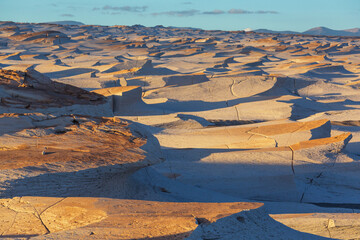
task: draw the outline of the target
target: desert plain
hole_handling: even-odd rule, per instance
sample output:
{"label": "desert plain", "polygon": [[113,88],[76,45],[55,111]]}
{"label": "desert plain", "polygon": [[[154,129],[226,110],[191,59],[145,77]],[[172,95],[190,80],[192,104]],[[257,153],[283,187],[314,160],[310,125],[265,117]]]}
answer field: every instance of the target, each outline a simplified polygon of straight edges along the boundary
{"label": "desert plain", "polygon": [[278,34],[237,31],[213,31],[189,28],[169,27],[70,25],[0,22],[0,238],[9,239],[333,239],[360,239],[360,37],[336,37],[295,34]]}

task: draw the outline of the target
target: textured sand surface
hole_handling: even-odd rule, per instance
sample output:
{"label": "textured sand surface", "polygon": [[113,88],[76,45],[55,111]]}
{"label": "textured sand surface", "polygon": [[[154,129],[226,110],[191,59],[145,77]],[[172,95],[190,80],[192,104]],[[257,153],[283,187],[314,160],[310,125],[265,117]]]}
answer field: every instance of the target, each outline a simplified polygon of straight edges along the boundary
{"label": "textured sand surface", "polygon": [[355,239],[359,238],[360,170],[360,94],[360,39],[355,37],[335,37],[215,31],[158,27],[148,28],[141,26],[78,26],[0,22],[0,187],[1,237],[32,239],[205,239]]}

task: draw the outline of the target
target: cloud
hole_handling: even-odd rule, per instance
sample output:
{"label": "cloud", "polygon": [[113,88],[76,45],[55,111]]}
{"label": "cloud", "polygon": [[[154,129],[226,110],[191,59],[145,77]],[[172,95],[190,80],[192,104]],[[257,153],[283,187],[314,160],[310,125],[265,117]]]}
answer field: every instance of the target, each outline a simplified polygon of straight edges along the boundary
{"label": "cloud", "polygon": [[115,6],[106,5],[101,8],[97,7],[93,8],[93,11],[97,11],[101,10],[108,11],[112,11],[112,14],[117,14],[114,12],[145,12],[147,10],[148,6],[123,6],[119,7]]}
{"label": "cloud", "polygon": [[185,17],[193,16],[198,14],[201,12],[198,10],[193,9],[191,10],[174,11],[160,12],[156,13],[152,13],[153,16],[166,15],[170,16]]}
{"label": "cloud", "polygon": [[254,12],[257,14],[277,14],[280,12],[274,11],[268,11],[261,10]]}
{"label": "cloud", "polygon": [[251,11],[240,9],[231,9],[227,11],[217,9],[210,11],[206,11],[202,12],[198,10],[193,9],[191,10],[172,11],[160,12],[155,12],[150,14],[153,16],[158,16],[163,15],[181,17],[188,17],[196,15],[202,15],[200,14],[207,15],[213,15],[232,14],[278,14],[278,12],[276,11],[262,10],[255,11]]}
{"label": "cloud", "polygon": [[182,4],[189,5],[193,3],[188,1],[186,2],[182,2]]}
{"label": "cloud", "polygon": [[64,17],[74,17],[74,15],[72,14],[62,14],[59,16]]}
{"label": "cloud", "polygon": [[241,9],[231,9],[227,12],[230,14],[249,14],[253,13],[253,12]]}
{"label": "cloud", "polygon": [[240,9],[231,9],[227,12],[230,14],[278,14],[278,12],[276,11],[261,10],[255,11],[251,11]]}
{"label": "cloud", "polygon": [[211,11],[206,11],[201,14],[216,15],[223,14],[226,12],[222,10],[216,10],[218,9]]}

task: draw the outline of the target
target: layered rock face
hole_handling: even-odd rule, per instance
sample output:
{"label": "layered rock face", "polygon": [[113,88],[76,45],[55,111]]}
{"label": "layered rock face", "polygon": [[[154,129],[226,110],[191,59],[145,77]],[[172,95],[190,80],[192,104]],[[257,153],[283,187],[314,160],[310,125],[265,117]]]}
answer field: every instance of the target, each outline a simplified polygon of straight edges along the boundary
{"label": "layered rock face", "polygon": [[92,93],[73,86],[53,81],[47,77],[34,70],[31,69],[24,72],[20,71],[6,70],[0,70],[1,101],[2,105],[8,107],[17,107],[29,109],[56,107],[60,107],[77,104],[101,104],[105,102],[102,96]]}
{"label": "layered rock face", "polygon": [[[2,113],[14,108],[14,112],[0,114],[1,133],[0,140],[1,152],[1,197],[9,197],[30,195],[43,196],[113,196],[122,197],[133,194],[126,184],[127,177],[137,170],[152,165],[161,161],[161,157],[156,140],[148,141],[145,132],[141,135],[130,132],[136,127],[131,127],[129,123],[117,118],[96,117],[98,106],[108,107],[106,100],[103,96],[69,85],[56,82],[34,70],[29,70],[25,72],[9,70],[0,70],[1,108]],[[85,110],[95,116],[87,115],[81,115],[81,110],[76,114],[69,112],[62,115],[65,106],[76,106]],[[57,108],[62,109],[61,111],[48,110]]]}

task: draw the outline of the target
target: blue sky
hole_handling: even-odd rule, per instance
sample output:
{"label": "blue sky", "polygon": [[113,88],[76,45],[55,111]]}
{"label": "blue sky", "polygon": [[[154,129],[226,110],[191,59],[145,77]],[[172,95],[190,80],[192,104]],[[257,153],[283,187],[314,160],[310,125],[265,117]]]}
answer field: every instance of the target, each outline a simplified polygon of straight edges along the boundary
{"label": "blue sky", "polygon": [[255,29],[264,28],[275,30],[283,30],[304,31],[314,27],[323,26],[339,30],[360,27],[360,0],[246,0],[134,0],[130,1],[125,0],[22,0],[0,0],[0,21],[30,22],[42,22],[66,20],[80,21],[86,24],[111,25],[128,25],[141,24],[147,26],[153,26],[157,25],[187,27],[197,27],[205,29],[240,30],[247,28]]}

